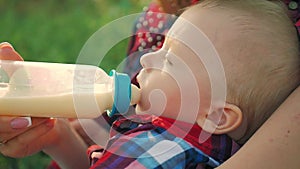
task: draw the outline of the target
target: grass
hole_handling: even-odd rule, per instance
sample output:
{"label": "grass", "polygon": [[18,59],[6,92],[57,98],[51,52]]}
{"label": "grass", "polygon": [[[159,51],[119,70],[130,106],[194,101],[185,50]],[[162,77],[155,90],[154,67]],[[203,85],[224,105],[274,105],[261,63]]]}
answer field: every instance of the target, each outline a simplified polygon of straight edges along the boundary
{"label": "grass", "polygon": [[[31,61],[75,63],[79,53],[82,47],[91,35],[101,27],[110,22],[123,16],[134,13],[141,12],[143,7],[150,1],[146,0],[141,1],[137,0],[54,0],[48,1],[28,0],[24,1],[14,0],[0,0],[0,19],[1,23],[0,30],[0,42],[7,41],[11,43],[19,53],[23,56],[24,60]],[[0,155],[0,169],[37,169],[46,168],[50,161],[49,157],[42,153],[38,153],[29,157],[18,159],[11,158]],[[100,66],[107,72],[111,69],[116,67],[125,58],[128,39],[124,39],[110,50]]]}

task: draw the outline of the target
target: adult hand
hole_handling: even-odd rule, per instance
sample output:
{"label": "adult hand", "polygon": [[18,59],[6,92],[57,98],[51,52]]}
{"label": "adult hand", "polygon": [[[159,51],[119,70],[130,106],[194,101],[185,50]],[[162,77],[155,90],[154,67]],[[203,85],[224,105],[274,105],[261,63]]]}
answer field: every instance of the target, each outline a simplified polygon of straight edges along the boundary
{"label": "adult hand", "polygon": [[[22,157],[30,155],[36,152],[41,150],[44,146],[44,142],[39,142],[35,140],[41,139],[40,137],[45,134],[53,127],[53,122],[55,121],[47,118],[31,118],[20,117],[16,117],[0,116],[0,152],[6,156],[15,157]],[[10,60],[23,61],[23,59],[18,52],[16,52],[12,45],[7,42],[2,42],[0,45],[0,60]]]}
{"label": "adult hand", "polygon": [[0,116],[0,153],[6,156],[20,158],[18,157],[23,157],[28,156],[40,151],[53,142],[55,137],[49,135],[54,135],[54,132],[50,132],[54,125],[55,119],[39,118],[32,118],[32,126],[27,127],[30,123],[27,118],[17,117],[12,117]]}
{"label": "adult hand", "polygon": [[[86,149],[86,145],[71,126],[68,120],[64,119],[38,118],[10,117],[8,116],[0,116],[0,153],[6,156],[19,158],[28,156],[40,151],[43,151],[52,157],[56,161],[57,161],[62,168],[88,168],[89,164],[88,160],[85,154]],[[23,61],[23,59],[18,52],[16,52],[10,43],[5,42],[0,44],[0,60],[12,60]]]}

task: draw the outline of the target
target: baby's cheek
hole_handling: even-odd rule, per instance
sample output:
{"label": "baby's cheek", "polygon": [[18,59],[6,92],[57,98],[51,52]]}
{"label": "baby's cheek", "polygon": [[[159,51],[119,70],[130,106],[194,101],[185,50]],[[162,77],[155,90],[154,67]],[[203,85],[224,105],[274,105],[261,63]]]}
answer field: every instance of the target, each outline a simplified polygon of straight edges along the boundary
{"label": "baby's cheek", "polygon": [[157,70],[153,70],[150,72],[144,73],[140,78],[141,97],[140,101],[137,106],[137,110],[142,111],[147,111],[148,114],[160,115],[164,112],[167,107],[170,107],[170,101],[173,100],[177,100],[179,96],[178,91],[179,90],[175,80],[169,76],[169,75]]}

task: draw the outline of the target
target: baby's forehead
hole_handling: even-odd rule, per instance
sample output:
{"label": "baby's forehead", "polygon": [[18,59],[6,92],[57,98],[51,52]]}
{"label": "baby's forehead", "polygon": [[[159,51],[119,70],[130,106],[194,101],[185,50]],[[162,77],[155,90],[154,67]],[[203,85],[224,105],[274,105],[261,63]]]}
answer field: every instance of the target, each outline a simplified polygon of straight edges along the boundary
{"label": "baby's forehead", "polygon": [[[193,39],[194,43],[201,45],[200,39],[195,38],[197,34],[202,34],[208,38],[215,45],[221,50],[232,50],[238,49],[236,47],[249,44],[254,45],[259,43],[263,43],[267,41],[272,41],[269,39],[274,39],[273,34],[278,32],[279,27],[281,27],[278,22],[275,29],[274,24],[277,19],[276,19],[277,13],[281,14],[278,8],[277,10],[259,6],[261,9],[254,9],[236,6],[231,6],[224,8],[222,6],[210,7],[204,7],[200,5],[195,5],[184,12],[176,21],[166,36],[177,39],[183,37]],[[273,12],[274,13],[262,16],[260,14],[266,14],[269,12]],[[230,49],[226,48],[229,46],[234,46]],[[282,18],[277,21],[282,21]],[[255,13],[257,10],[259,14]],[[241,10],[245,8],[245,11]],[[281,33],[285,34],[286,32]]]}
{"label": "baby's forehead", "polygon": [[199,43],[200,45],[202,39],[196,38],[198,34],[202,34],[203,36],[202,38],[209,38],[212,43],[216,43],[216,40],[220,42],[225,40],[227,41],[231,39],[235,39],[243,30],[243,28],[239,28],[242,23],[237,20],[232,20],[228,12],[219,12],[215,13],[215,11],[205,10],[202,11],[192,8],[187,11],[180,17],[176,21],[166,36],[172,38],[184,37],[188,36],[190,39],[194,39],[194,43]]}
{"label": "baby's forehead", "polygon": [[266,50],[260,49],[267,46],[261,45],[261,48],[257,48],[257,44],[266,42],[269,38],[267,32],[269,32],[261,28],[266,28],[265,25],[256,22],[254,17],[245,15],[239,16],[237,10],[228,11],[222,10],[213,10],[199,7],[189,9],[179,17],[167,35],[166,44],[168,44],[168,38],[170,42],[175,39],[178,40],[189,48],[193,45],[197,45],[193,49],[198,49],[205,53],[207,52],[207,46],[210,44],[215,48],[224,62],[225,63],[238,61],[245,62],[247,56],[251,53],[260,54],[251,57],[255,58],[262,55]]}

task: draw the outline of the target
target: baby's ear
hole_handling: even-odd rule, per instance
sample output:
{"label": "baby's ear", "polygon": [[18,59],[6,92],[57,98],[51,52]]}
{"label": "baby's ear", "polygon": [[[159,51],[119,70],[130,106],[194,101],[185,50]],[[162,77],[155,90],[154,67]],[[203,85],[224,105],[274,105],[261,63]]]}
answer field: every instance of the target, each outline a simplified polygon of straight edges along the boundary
{"label": "baby's ear", "polygon": [[230,132],[234,130],[241,125],[242,119],[242,113],[239,107],[233,104],[225,103],[223,110],[217,111],[213,111],[205,116],[199,117],[197,120],[198,125],[204,130],[210,133],[217,134],[225,134]]}

